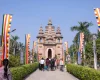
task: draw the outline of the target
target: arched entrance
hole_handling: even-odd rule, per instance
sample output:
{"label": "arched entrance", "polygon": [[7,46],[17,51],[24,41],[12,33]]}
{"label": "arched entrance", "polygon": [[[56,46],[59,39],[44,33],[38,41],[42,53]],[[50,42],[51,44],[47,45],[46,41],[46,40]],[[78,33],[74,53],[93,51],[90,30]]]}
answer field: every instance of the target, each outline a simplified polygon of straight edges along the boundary
{"label": "arched entrance", "polygon": [[50,49],[48,49],[48,58],[52,58],[52,50]]}

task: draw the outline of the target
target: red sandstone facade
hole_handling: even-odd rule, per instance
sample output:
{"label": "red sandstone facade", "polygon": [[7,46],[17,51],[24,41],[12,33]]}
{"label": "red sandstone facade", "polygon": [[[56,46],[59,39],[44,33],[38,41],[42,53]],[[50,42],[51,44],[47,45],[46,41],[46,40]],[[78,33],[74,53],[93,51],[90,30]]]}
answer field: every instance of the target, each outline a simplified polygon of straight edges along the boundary
{"label": "red sandstone facade", "polygon": [[55,57],[59,59],[63,58],[63,53],[62,38],[63,38],[61,34],[60,27],[57,27],[57,29],[55,32],[55,28],[52,24],[51,20],[49,20],[48,24],[45,28],[45,31],[43,31],[42,25],[40,28],[39,33],[37,37],[38,41],[38,57],[39,61],[43,56],[44,59],[49,58],[54,58]]}

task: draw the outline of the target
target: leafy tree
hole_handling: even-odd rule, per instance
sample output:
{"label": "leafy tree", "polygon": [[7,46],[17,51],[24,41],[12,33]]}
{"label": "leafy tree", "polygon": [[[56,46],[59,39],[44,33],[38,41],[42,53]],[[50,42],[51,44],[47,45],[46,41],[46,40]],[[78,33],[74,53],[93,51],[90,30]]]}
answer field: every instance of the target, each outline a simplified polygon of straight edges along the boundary
{"label": "leafy tree", "polygon": [[19,38],[18,36],[11,36],[10,43],[10,53],[12,54],[14,51],[15,48],[15,54],[18,53],[18,45],[19,45],[17,41]]}
{"label": "leafy tree", "polygon": [[35,62],[39,61],[37,59],[37,55],[38,57],[37,53],[34,53],[34,57],[33,58],[34,62]]}
{"label": "leafy tree", "polygon": [[93,25],[91,22],[85,22],[87,21],[83,22],[78,22],[79,25],[77,26],[73,26],[71,27],[71,31],[77,31],[77,33],[75,37],[74,36],[74,41],[77,45],[78,43],[78,37],[80,32],[84,32],[85,37],[85,41],[88,42],[89,41],[91,36],[90,33],[89,29],[88,28]]}
{"label": "leafy tree", "polygon": [[98,63],[100,64],[100,32],[98,30],[98,34],[96,42],[96,50]]}
{"label": "leafy tree", "polygon": [[90,68],[92,64],[93,66],[93,43],[94,42],[90,41],[86,44],[85,49],[85,53],[86,61],[85,59],[86,64],[90,66]]}
{"label": "leafy tree", "polygon": [[[79,25],[73,26],[71,27],[71,31],[77,31],[77,33],[75,37],[74,38],[73,42],[75,46],[74,48],[75,50],[74,49],[75,52],[73,53],[76,53],[76,59],[77,57],[77,52],[79,48],[79,38],[80,32],[83,32],[84,34],[84,40],[86,43],[90,41],[91,40],[91,36],[92,36],[88,28],[93,25],[91,22],[85,22],[87,21],[83,22],[78,22]],[[84,59],[83,58],[83,53],[82,56],[82,63]]]}
{"label": "leafy tree", "polygon": [[[9,60],[10,58],[10,67],[13,67],[21,65],[20,62],[20,54],[22,50],[23,52],[24,57],[23,55],[24,58],[24,63],[25,61],[25,47],[23,43],[19,42],[18,41],[19,37],[17,36],[12,36],[10,40],[10,47],[9,45],[10,49],[10,52],[9,50],[10,55]],[[13,55],[14,47],[15,49],[15,55]]]}
{"label": "leafy tree", "polygon": [[77,61],[77,52],[78,50],[74,44],[72,45],[71,45],[69,49],[71,50],[69,50],[71,55],[71,59],[72,63],[78,62]]}

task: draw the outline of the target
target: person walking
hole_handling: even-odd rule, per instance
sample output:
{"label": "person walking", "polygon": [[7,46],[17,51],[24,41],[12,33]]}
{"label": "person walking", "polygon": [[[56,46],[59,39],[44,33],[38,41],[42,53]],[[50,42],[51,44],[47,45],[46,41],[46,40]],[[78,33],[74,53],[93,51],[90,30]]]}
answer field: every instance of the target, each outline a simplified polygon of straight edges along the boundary
{"label": "person walking", "polygon": [[54,59],[51,59],[51,71],[55,70],[54,69],[55,62]]}
{"label": "person walking", "polygon": [[59,59],[57,59],[57,70],[59,67],[59,63],[60,63]]}
{"label": "person walking", "polygon": [[46,60],[46,64],[47,70],[49,70],[49,66],[50,62],[48,57]]}
{"label": "person walking", "polygon": [[48,69],[49,71],[51,67],[51,58],[49,58],[49,62]]}
{"label": "person walking", "polygon": [[41,70],[44,71],[44,66],[45,62],[43,58],[40,60]]}
{"label": "person walking", "polygon": [[41,68],[41,59],[39,62],[39,70],[43,70]]}
{"label": "person walking", "polygon": [[55,71],[57,68],[57,59],[55,59]]}
{"label": "person walking", "polygon": [[64,71],[63,68],[64,68],[64,64],[63,59],[60,59],[60,70],[63,71]]}
{"label": "person walking", "polygon": [[12,75],[9,68],[8,69],[9,60],[8,59],[4,59],[3,61],[3,65],[0,69],[0,80],[12,80]]}

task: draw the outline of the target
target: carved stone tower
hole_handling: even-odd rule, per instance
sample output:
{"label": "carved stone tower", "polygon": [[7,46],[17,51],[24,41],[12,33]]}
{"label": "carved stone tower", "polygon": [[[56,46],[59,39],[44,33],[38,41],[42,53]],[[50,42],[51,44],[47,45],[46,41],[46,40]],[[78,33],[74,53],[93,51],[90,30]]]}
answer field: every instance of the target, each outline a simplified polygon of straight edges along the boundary
{"label": "carved stone tower", "polygon": [[42,26],[41,26],[37,37],[38,41],[38,55],[39,61],[42,57],[46,59],[47,58],[54,58],[56,55],[58,59],[62,58],[63,54],[62,45],[62,40],[63,36],[62,38],[60,27],[59,26],[55,32],[55,28],[56,27],[52,26],[52,21],[50,20],[49,19],[48,24],[45,28],[45,33],[43,30]]}

